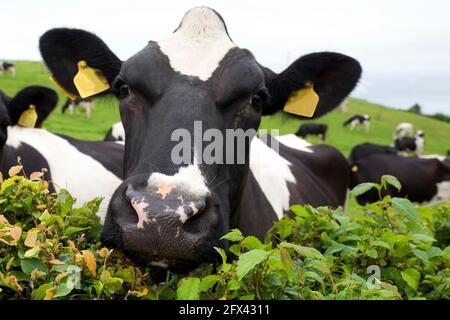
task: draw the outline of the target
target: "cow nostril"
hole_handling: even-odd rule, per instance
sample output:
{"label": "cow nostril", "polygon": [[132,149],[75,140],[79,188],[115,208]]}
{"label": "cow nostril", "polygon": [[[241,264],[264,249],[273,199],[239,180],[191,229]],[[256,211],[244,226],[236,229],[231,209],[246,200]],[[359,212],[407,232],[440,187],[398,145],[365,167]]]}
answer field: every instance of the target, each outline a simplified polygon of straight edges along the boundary
{"label": "cow nostril", "polygon": [[179,218],[182,223],[184,223],[190,218],[202,212],[205,208],[205,201],[194,201],[196,202],[191,201],[190,203],[178,207],[175,212],[179,215]]}

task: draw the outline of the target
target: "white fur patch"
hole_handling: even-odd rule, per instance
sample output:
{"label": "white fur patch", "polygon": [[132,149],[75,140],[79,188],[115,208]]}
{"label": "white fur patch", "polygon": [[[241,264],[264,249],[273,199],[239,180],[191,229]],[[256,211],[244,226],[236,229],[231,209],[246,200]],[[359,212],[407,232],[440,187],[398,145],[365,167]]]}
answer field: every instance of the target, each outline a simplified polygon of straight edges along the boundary
{"label": "white fur patch", "polygon": [[291,148],[301,151],[310,153],[314,152],[309,148],[312,144],[305,140],[300,138],[293,134],[287,134],[289,135],[275,136],[275,137],[279,142],[288,147]]}
{"label": "white fur patch", "polygon": [[26,143],[35,149],[45,158],[48,163],[51,176],[56,188],[65,188],[70,191],[76,199],[76,205],[80,206],[84,203],[93,199],[98,196],[104,197],[98,213],[103,222],[109,202],[113,193],[120,184],[121,180],[97,161],[88,155],[82,153],[72,145],[64,139],[43,129],[25,128],[14,126],[8,128],[8,139],[6,144],[14,148],[18,148],[22,143]]}
{"label": "white fur patch", "polygon": [[122,122],[117,122],[112,125],[112,129],[111,134],[116,140],[122,139],[121,140],[125,141],[125,133],[124,128],[122,124]]}
{"label": "white fur patch", "polygon": [[296,183],[296,180],[290,169],[291,163],[265,144],[259,138],[255,137],[252,141],[250,149],[250,169],[256,180],[279,219],[281,219],[283,215],[289,208],[290,194],[287,183]]}
{"label": "white fur patch", "polygon": [[204,81],[208,80],[223,58],[229,50],[235,46],[227,34],[224,23],[214,11],[206,7],[197,7],[187,12],[183,18],[180,27],[172,34],[168,37],[158,42],[161,51],[168,56],[171,66],[174,70],[186,75],[195,76]]}
{"label": "white fur patch", "polygon": [[183,192],[187,193],[196,197],[204,197],[209,194],[209,190],[205,183],[205,180],[198,166],[194,164],[186,167],[180,167],[178,173],[172,176],[171,176],[157,172],[151,174],[148,180],[148,185],[151,186],[157,187],[161,185],[174,185],[178,189]]}
{"label": "white fur patch", "polygon": [[433,203],[445,201],[450,201],[450,181],[442,181],[444,182],[437,183],[437,192],[436,194],[431,201],[431,203]]}
{"label": "white fur patch", "polygon": [[441,161],[447,160],[446,159],[446,157],[442,155],[436,154],[430,154],[428,155],[421,155],[418,157],[425,159],[437,159]]}

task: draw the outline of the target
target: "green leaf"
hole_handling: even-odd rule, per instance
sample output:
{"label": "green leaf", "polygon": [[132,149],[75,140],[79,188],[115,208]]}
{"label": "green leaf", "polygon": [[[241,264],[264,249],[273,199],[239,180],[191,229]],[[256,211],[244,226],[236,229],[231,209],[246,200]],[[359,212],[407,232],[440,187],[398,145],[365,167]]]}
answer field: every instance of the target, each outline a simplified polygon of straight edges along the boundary
{"label": "green leaf", "polygon": [[221,282],[221,278],[217,275],[214,274],[210,275],[209,275],[203,278],[202,277],[200,288],[201,292],[205,292],[212,288],[214,285]]}
{"label": "green leaf", "polygon": [[450,261],[450,245],[448,246],[442,251],[442,255],[448,260]]}
{"label": "green leaf", "polygon": [[367,256],[368,256],[375,259],[378,258],[378,254],[376,249],[375,248],[371,248],[367,250],[366,251]]}
{"label": "green leaf", "polygon": [[236,279],[232,279],[228,282],[227,287],[227,289],[230,291],[235,291],[240,289],[242,284],[242,282]]}
{"label": "green leaf", "polygon": [[417,222],[420,220],[420,216],[415,207],[408,199],[402,198],[397,198],[395,197],[390,200],[394,209],[403,213],[407,216],[407,218],[413,221]]}
{"label": "green leaf", "polygon": [[88,227],[68,227],[67,229],[66,227],[64,234],[65,236],[69,236],[75,233],[89,229]]}
{"label": "green leaf", "polygon": [[246,274],[252,270],[259,264],[265,260],[267,256],[267,252],[263,250],[258,249],[254,249],[241,255],[237,263],[236,270],[236,275],[237,273],[239,279],[242,279]]}
{"label": "green leaf", "polygon": [[395,177],[391,175],[383,175],[381,179],[383,185],[386,187],[386,183],[391,185],[395,187],[399,192],[401,188],[401,185],[398,179]]}
{"label": "green leaf", "polygon": [[401,272],[401,276],[402,278],[408,285],[409,286],[415,290],[417,290],[419,284],[420,278],[420,272],[415,269],[410,268],[406,270]]}
{"label": "green leaf", "polygon": [[433,242],[437,240],[434,238],[424,234],[412,234],[411,237],[412,240],[420,242]]}
{"label": "green leaf", "polygon": [[22,259],[21,262],[21,268],[24,273],[29,274],[35,269],[37,269],[47,274],[48,272],[48,270],[45,264],[39,260],[37,259]]}
{"label": "green leaf", "polygon": [[259,239],[254,236],[247,236],[242,240],[241,245],[243,247],[250,250],[253,249],[264,249],[265,247],[266,246],[262,244]]}
{"label": "green leaf", "polygon": [[244,238],[240,230],[236,229],[231,230],[231,231],[220,238],[222,240],[228,240],[234,242],[238,242],[242,240]]}
{"label": "green leaf", "polygon": [[302,246],[286,242],[282,242],[279,246],[285,248],[290,248],[295,250],[299,255],[303,257],[317,259],[321,260],[325,260],[325,257],[316,249],[315,248]]}
{"label": "green leaf", "polygon": [[351,190],[349,195],[352,197],[356,197],[363,194],[376,187],[377,185],[378,184],[367,182],[363,183],[361,183]]}
{"label": "green leaf", "polygon": [[199,300],[201,288],[201,281],[199,278],[195,277],[188,277],[190,278],[185,278],[181,280],[178,284],[177,293],[177,300]]}
{"label": "green leaf", "polygon": [[46,290],[53,287],[53,282],[52,282],[41,285],[38,289],[37,288],[34,292],[34,296],[33,299],[36,300],[42,300],[45,296]]}

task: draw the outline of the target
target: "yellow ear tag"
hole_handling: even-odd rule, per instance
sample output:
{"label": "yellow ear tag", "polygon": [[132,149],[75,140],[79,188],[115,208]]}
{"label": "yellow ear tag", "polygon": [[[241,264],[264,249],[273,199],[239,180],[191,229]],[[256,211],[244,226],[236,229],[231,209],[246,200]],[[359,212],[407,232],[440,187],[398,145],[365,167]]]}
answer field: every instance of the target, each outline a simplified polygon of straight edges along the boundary
{"label": "yellow ear tag", "polygon": [[358,171],[358,167],[355,163],[351,168],[352,173],[353,172],[357,172]]}
{"label": "yellow ear tag", "polygon": [[319,102],[319,97],[315,91],[311,82],[307,82],[306,87],[295,92],[290,96],[284,107],[283,111],[307,117],[312,117],[314,114],[316,109]]}
{"label": "yellow ear tag", "polygon": [[86,61],[82,60],[78,62],[78,72],[75,76],[73,81],[79,93],[81,98],[84,98],[92,96],[109,89],[110,86],[107,80],[103,74],[100,70],[91,68],[87,65]]}
{"label": "yellow ear tag", "polygon": [[76,97],[75,94],[74,94],[70,92],[66,89],[55,79],[53,75],[50,75],[49,79],[65,93],[72,101],[75,100]]}
{"label": "yellow ear tag", "polygon": [[30,105],[28,109],[22,113],[17,123],[23,127],[31,128],[34,128],[38,117],[37,113],[35,109],[35,105]]}

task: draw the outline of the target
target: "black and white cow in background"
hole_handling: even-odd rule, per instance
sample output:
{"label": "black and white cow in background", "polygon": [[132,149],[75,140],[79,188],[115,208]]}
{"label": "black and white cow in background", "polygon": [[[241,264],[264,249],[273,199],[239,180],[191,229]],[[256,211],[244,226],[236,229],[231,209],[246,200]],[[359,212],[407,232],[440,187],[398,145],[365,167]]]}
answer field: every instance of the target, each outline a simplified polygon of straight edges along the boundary
{"label": "black and white cow in background", "polygon": [[124,128],[121,121],[116,123],[114,123],[108,131],[104,139],[104,141],[117,141],[115,142],[123,141],[124,143],[125,139],[125,133]]}
{"label": "black and white cow in background", "polygon": [[82,107],[85,111],[85,117],[90,120],[92,112],[94,108],[94,104],[92,100],[88,98],[84,99],[78,97],[73,100],[67,98],[65,103],[62,108],[62,113],[64,114],[68,108],[70,114],[74,114],[75,110],[75,114],[79,115],[79,111]]}
{"label": "black and white cow in background", "polygon": [[83,60],[91,67],[102,71],[111,86],[110,92],[115,94],[120,101],[120,111],[126,137],[124,165],[125,179],[112,197],[102,232],[102,240],[107,245],[120,248],[132,258],[140,262],[172,268],[189,268],[203,261],[209,261],[217,257],[213,246],[227,247],[226,241],[219,241],[220,236],[236,226],[245,233],[262,237],[276,219],[288,212],[290,204],[328,205],[334,207],[345,204],[349,173],[346,159],[334,148],[324,145],[311,145],[293,135],[279,137],[279,153],[258,138],[246,139],[244,164],[205,164],[194,150],[190,164],[175,165],[170,155],[179,142],[173,139],[172,133],[181,131],[194,134],[195,121],[201,121],[204,129],[214,129],[225,136],[225,129],[258,129],[262,115],[273,114],[282,109],[291,94],[312,84],[320,99],[313,117],[318,118],[333,109],[352,91],[361,75],[361,66],[355,59],[338,53],[326,52],[308,54],[298,59],[279,75],[259,64],[249,50],[237,47],[229,37],[223,18],[211,8],[199,7],[187,12],[176,30],[169,36],[158,42],[151,41],[141,50],[123,63],[97,36],[83,30],[62,28],[49,30],[40,38],[40,48],[43,58],[56,80],[69,92],[79,94],[72,80],[77,71],[77,62]]}
{"label": "black and white cow in background", "polygon": [[355,115],[346,120],[343,124],[344,127],[348,125],[350,125],[350,130],[353,131],[356,127],[357,126],[364,126],[366,133],[369,131],[370,127],[370,115],[366,115],[368,114],[364,115]]}
{"label": "black and white cow in background", "polygon": [[3,75],[3,72],[9,72],[13,78],[16,74],[16,72],[15,65],[11,63],[5,62],[0,62],[0,76]]}
{"label": "black and white cow in background", "polygon": [[419,156],[423,154],[424,150],[425,139],[425,135],[423,131],[418,129],[414,137],[406,137],[400,138],[395,140],[395,146],[399,152],[405,153],[406,154],[413,153],[417,156]]}
{"label": "black and white cow in background", "polygon": [[[111,142],[82,141],[39,128],[51,110],[56,106],[58,99],[56,92],[49,88],[38,86],[32,86],[22,90],[12,99],[0,91],[0,170],[4,177],[8,177],[8,171],[10,167],[17,165],[17,157],[21,158],[25,173],[29,176],[33,172],[46,168],[48,171],[45,175],[45,179],[52,182],[49,187],[52,192],[56,187],[67,188],[77,200],[77,206],[98,196],[104,196],[99,213],[100,217],[104,219],[110,198],[117,187],[121,184],[123,171],[122,165],[124,146]],[[27,110],[30,104],[35,105],[38,116],[37,128],[22,127],[16,123],[23,111]]]}
{"label": "black and white cow in background", "polygon": [[328,127],[326,124],[310,123],[303,123],[299,128],[295,135],[300,137],[305,140],[308,135],[318,135],[323,142],[326,138],[326,134]]}
{"label": "black and white cow in background", "polygon": [[393,137],[394,140],[399,139],[406,137],[412,137],[414,134],[414,128],[413,124],[407,122],[403,122],[398,124],[394,132]]}
{"label": "black and white cow in background", "polygon": [[[387,192],[383,191],[382,196],[389,193],[393,196],[407,197],[411,201],[419,203],[435,199],[440,200],[450,200],[450,195],[447,191],[450,178],[450,161],[446,160],[442,161],[436,158],[427,159],[414,157],[404,157],[393,154],[384,154],[378,153],[361,158],[352,162],[351,179],[350,187],[352,188],[361,183],[366,182],[371,182],[378,183],[383,175],[392,175],[398,178],[402,186],[400,192],[391,186]],[[378,192],[373,190],[356,198],[360,204],[369,203],[379,200]]]}

